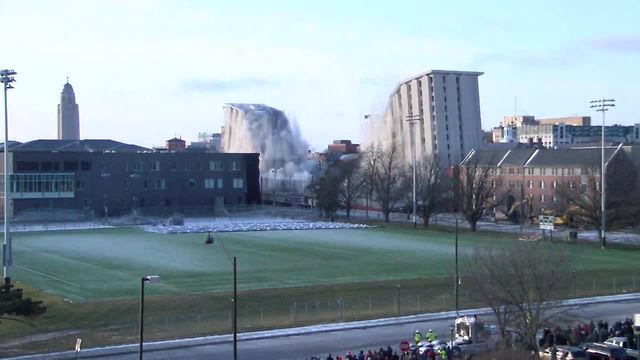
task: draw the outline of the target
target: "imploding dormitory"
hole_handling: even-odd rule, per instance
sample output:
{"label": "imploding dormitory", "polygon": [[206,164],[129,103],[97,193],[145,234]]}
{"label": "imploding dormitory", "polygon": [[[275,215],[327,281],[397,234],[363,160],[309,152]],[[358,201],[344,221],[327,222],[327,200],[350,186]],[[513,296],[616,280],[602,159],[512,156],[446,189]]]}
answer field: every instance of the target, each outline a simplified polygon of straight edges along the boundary
{"label": "imploding dormitory", "polygon": [[259,153],[221,153],[205,151],[158,151],[111,140],[36,140],[24,143],[11,142],[9,150],[9,165],[11,201],[9,207],[9,216],[20,219],[79,220],[109,216],[120,216],[135,212],[143,214],[165,215],[174,213],[193,214],[211,214],[225,206],[255,203],[260,202],[259,175]]}

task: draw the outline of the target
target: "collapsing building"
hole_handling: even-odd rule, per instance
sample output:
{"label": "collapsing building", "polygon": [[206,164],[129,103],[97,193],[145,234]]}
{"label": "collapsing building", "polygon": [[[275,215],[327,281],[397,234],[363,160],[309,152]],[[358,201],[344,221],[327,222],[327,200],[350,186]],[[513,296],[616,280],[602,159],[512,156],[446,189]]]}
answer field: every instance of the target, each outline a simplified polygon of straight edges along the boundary
{"label": "collapsing building", "polygon": [[301,136],[298,129],[281,110],[262,104],[251,104],[229,103],[224,105],[224,126],[222,132],[221,146],[224,152],[235,153],[260,153],[261,188],[268,201],[274,200],[283,203],[304,203],[303,196],[311,179],[310,171],[313,166],[307,158],[308,145]]}
{"label": "collapsing building", "polygon": [[304,162],[307,150],[307,144],[301,137],[297,128],[293,126],[285,114],[280,110],[261,104],[224,104],[224,126],[222,134],[222,144],[224,152],[239,153],[260,153],[261,157],[260,169],[265,172],[271,169],[287,168],[292,166],[296,167]]}

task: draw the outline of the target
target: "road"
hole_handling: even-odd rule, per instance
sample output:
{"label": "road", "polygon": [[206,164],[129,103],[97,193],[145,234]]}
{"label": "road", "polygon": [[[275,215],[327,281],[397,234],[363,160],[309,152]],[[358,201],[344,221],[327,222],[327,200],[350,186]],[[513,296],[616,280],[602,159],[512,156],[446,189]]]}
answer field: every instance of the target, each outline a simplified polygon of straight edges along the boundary
{"label": "road", "polygon": [[[442,337],[446,337],[450,330],[451,320],[440,320],[429,323],[418,323],[386,326],[364,329],[338,331],[307,335],[303,335],[257,340],[240,341],[238,345],[238,358],[242,360],[296,360],[309,359],[313,356],[320,356],[323,360],[328,353],[344,355],[348,351],[354,351],[376,349],[390,345],[396,350],[400,341],[410,339],[417,328],[424,333],[430,328]],[[592,319],[597,320],[606,320],[610,323],[630,317],[636,312],[640,313],[640,300],[623,302],[585,305],[568,309],[562,315],[562,321],[568,321],[568,323],[587,322]],[[145,352],[144,359],[232,359],[232,344],[227,342],[222,344],[201,346],[190,348]],[[99,357],[99,359],[111,360],[116,359],[133,360],[138,358],[137,354]]]}

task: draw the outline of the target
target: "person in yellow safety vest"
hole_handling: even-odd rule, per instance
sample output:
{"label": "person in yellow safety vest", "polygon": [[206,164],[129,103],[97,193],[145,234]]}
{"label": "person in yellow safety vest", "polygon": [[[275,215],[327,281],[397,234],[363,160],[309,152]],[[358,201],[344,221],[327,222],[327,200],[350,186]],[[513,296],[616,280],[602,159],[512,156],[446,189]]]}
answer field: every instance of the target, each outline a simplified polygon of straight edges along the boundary
{"label": "person in yellow safety vest", "polygon": [[420,331],[418,330],[416,330],[414,334],[414,340],[417,345],[421,340],[422,338],[422,335]]}
{"label": "person in yellow safety vest", "polygon": [[438,355],[440,360],[447,360],[447,356],[446,351],[444,347],[440,347],[438,351]]}
{"label": "person in yellow safety vest", "polygon": [[436,340],[437,339],[437,335],[434,333],[432,329],[429,329],[429,330],[426,335],[426,339],[428,342],[432,342]]}

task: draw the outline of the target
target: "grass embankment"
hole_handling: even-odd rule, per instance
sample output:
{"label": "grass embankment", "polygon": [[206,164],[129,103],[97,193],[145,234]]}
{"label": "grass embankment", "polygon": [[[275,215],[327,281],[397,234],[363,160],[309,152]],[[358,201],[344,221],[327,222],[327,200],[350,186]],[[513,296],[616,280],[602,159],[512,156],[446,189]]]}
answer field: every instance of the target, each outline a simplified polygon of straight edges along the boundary
{"label": "grass embankment", "polygon": [[[5,322],[0,325],[0,344],[12,342],[12,346],[0,347],[0,355],[72,349],[76,338],[83,338],[83,348],[135,342],[138,336],[139,276],[143,274],[161,274],[162,284],[148,284],[145,302],[145,339],[152,340],[230,333],[231,281],[230,265],[221,250],[204,247],[202,234],[166,235],[149,234],[127,229],[56,233],[26,234],[15,241],[16,262],[31,271],[16,270],[16,277],[29,296],[45,300],[49,311],[29,324]],[[453,309],[453,233],[428,230],[414,230],[401,225],[382,229],[222,234],[230,251],[238,257],[239,283],[239,329],[245,331],[382,317]],[[571,253],[575,272],[560,297],[586,296],[633,291],[640,288],[639,249],[610,247],[606,252],[588,244],[550,244]],[[460,254],[469,254],[475,246],[502,246],[512,239],[511,235],[461,233]],[[463,278],[460,297],[460,307],[476,306],[466,292]],[[28,337],[36,334],[50,334],[48,338]],[[159,249],[145,257],[149,247]],[[93,300],[78,302],[79,296]],[[101,246],[107,240],[112,246]]]}

